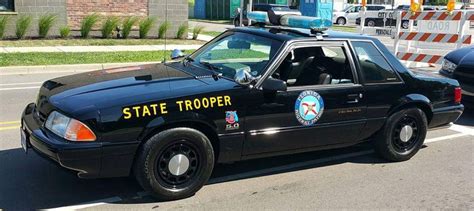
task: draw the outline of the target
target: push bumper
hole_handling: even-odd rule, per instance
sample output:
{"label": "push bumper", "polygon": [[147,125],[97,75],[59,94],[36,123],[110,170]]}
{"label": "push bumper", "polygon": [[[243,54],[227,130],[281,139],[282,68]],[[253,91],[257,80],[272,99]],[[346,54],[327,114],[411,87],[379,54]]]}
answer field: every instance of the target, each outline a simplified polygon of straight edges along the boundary
{"label": "push bumper", "polygon": [[459,105],[445,107],[437,109],[434,109],[433,112],[432,118],[428,126],[431,128],[442,126],[456,121],[462,114],[464,110],[464,106],[461,104]]}
{"label": "push bumper", "polygon": [[[30,103],[23,112],[21,130],[26,134],[26,143],[27,151],[30,148],[42,157],[54,162],[67,169],[77,172],[78,177],[83,178],[92,178],[107,177],[124,176],[128,176],[133,161],[133,157],[138,144],[113,146],[108,147],[104,147],[102,142],[84,143],[78,143],[70,142],[62,138],[43,128],[41,123],[35,115],[35,103]],[[117,153],[116,148],[123,150]],[[110,164],[115,163],[115,165]]]}

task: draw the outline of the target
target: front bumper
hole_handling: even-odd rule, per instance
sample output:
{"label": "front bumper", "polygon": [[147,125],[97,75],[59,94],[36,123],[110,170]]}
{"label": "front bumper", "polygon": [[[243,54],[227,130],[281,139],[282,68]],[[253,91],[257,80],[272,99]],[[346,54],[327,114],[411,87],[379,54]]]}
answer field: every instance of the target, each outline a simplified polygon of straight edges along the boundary
{"label": "front bumper", "polygon": [[32,149],[42,157],[54,162],[67,169],[75,171],[80,178],[91,178],[108,177],[125,176],[129,175],[135,152],[138,146],[137,142],[133,144],[104,146],[102,142],[80,143],[70,142],[65,140],[42,127],[42,123],[34,115],[36,107],[34,103],[30,103],[24,110],[22,116],[22,124],[21,129],[25,132],[27,139],[27,147]]}
{"label": "front bumper", "polygon": [[460,105],[456,105],[437,109],[433,109],[433,114],[430,122],[428,126],[431,128],[442,126],[456,121],[462,114],[464,110],[464,107],[461,103]]}

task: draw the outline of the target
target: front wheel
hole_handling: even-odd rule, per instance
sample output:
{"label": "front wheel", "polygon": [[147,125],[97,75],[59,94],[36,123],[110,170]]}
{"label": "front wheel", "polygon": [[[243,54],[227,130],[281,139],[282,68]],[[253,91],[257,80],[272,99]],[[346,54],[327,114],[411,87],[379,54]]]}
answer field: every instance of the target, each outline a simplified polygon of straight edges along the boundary
{"label": "front wheel", "polygon": [[138,153],[134,166],[134,173],[137,180],[142,187],[156,198],[163,200],[172,200],[184,198],[191,196],[199,190],[208,180],[212,172],[214,164],[214,154],[212,146],[209,139],[202,132],[189,128],[173,128],[161,132],[153,136],[143,144]]}
{"label": "front wheel", "polygon": [[416,154],[423,144],[427,131],[427,119],[425,113],[421,110],[417,108],[409,108],[397,112],[391,115],[387,120],[385,125],[377,134],[375,138],[375,151],[384,158],[390,161],[404,161],[409,159]]}
{"label": "front wheel", "polygon": [[346,24],[346,20],[343,18],[341,17],[337,19],[336,23],[339,25],[345,25]]}

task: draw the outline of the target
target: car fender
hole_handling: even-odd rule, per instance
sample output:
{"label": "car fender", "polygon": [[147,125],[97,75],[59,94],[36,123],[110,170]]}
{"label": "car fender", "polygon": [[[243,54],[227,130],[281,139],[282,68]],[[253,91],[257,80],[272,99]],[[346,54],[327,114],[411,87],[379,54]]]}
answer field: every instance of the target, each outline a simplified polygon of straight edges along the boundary
{"label": "car fender", "polygon": [[193,112],[182,112],[174,115],[162,116],[157,117],[150,121],[145,127],[139,137],[139,140],[142,141],[146,140],[152,136],[160,131],[175,127],[189,127],[200,130],[201,132],[206,133],[212,132],[217,135],[217,127],[215,123],[207,116],[201,113]]}
{"label": "car fender", "polygon": [[423,110],[426,114],[429,119],[431,115],[433,107],[431,101],[426,96],[419,94],[418,94],[412,93],[414,94],[409,94],[404,96],[397,101],[398,102],[394,104],[389,111],[388,116],[389,116],[398,111],[404,108],[414,106],[418,107]]}

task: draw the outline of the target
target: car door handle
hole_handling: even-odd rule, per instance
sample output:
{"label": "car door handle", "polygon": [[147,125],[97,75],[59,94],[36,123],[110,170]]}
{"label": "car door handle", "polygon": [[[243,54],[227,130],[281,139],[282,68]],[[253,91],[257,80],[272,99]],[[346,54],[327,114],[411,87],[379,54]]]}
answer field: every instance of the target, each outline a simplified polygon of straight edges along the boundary
{"label": "car door handle", "polygon": [[351,94],[347,95],[347,96],[349,100],[346,102],[350,104],[358,103],[361,98],[363,97],[362,93],[357,93],[359,94]]}

